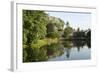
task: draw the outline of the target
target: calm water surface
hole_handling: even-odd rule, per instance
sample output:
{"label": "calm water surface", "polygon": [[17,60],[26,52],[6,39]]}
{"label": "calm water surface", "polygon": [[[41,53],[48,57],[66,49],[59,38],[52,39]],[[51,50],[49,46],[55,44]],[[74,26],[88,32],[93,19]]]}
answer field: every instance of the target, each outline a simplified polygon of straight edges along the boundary
{"label": "calm water surface", "polygon": [[81,48],[80,49],[79,51],[77,47],[72,47],[71,49],[65,48],[64,47],[64,52],[61,56],[53,57],[55,58],[50,58],[49,61],[57,61],[70,60],[80,60],[84,59],[82,60],[86,59],[90,59],[91,54],[90,49],[86,46],[85,46]]}
{"label": "calm water surface", "polygon": [[71,60],[84,60],[92,58],[91,57],[91,46],[89,42],[83,41],[72,41],[74,42],[70,41],[63,41],[62,46],[63,44],[62,50],[63,48],[63,54],[59,55],[58,56],[49,58],[48,61],[58,61]]}
{"label": "calm water surface", "polygon": [[27,53],[29,53],[27,58],[28,62],[33,62],[48,61],[60,61],[75,60],[84,60],[91,59],[91,43],[88,41],[78,40],[70,41],[64,40],[62,41],[57,42],[59,43],[54,43],[47,45],[40,47],[42,48],[38,48],[32,49],[32,50],[28,48]]}

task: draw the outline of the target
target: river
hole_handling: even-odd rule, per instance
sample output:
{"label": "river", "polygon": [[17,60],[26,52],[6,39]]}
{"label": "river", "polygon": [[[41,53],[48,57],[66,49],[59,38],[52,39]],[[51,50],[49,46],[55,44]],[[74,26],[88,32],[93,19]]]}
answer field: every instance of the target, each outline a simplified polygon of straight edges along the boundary
{"label": "river", "polygon": [[41,48],[36,48],[32,50],[30,48],[30,52],[28,48],[29,54],[29,55],[27,59],[28,60],[31,62],[35,62],[50,61],[62,61],[77,60],[84,60],[91,59],[91,44],[89,40],[88,41],[84,40],[86,41],[82,40],[75,40],[67,41],[69,40],[65,40],[61,41],[57,42],[59,43],[54,43],[40,47]]}

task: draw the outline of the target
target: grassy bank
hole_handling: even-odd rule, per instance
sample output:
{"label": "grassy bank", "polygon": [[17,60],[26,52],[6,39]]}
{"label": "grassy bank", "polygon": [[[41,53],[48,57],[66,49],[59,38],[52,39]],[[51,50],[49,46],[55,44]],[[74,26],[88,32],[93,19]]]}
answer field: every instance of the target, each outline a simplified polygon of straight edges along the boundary
{"label": "grassy bank", "polygon": [[[58,39],[57,38],[53,39],[49,38],[45,38],[45,39],[38,40],[37,43],[31,45],[32,48],[39,48],[43,46],[48,45],[52,43],[57,43],[58,41]],[[26,48],[27,46],[28,45],[23,45],[23,48]]]}

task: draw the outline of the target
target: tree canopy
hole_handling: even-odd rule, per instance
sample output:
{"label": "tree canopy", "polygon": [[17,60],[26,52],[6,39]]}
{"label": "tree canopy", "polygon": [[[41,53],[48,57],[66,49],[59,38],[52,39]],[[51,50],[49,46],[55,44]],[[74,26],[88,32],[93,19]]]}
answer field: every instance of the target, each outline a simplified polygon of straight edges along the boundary
{"label": "tree canopy", "polygon": [[27,37],[27,41],[28,39],[27,43],[32,43],[32,41],[33,40],[34,40],[33,42],[36,42],[34,41],[36,40],[42,38],[44,38],[46,34],[46,29],[47,31],[46,27],[48,18],[48,16],[44,11],[30,10],[23,10],[23,32],[24,30],[23,34],[24,32],[23,38],[24,36],[24,42],[26,40],[25,37]]}
{"label": "tree canopy", "polygon": [[70,27],[69,21],[68,23],[67,21],[66,26],[64,30],[63,37],[67,38],[68,40],[69,38],[69,37],[73,36],[71,34],[73,33],[73,29],[74,28]]}
{"label": "tree canopy", "polygon": [[59,18],[53,17],[54,16],[49,16],[49,18],[47,26],[47,34],[48,32],[47,37],[55,38],[54,37],[56,38],[60,36],[62,34],[59,32],[63,30],[64,22],[64,21]]}
{"label": "tree canopy", "polygon": [[62,19],[51,16],[49,16],[49,20],[48,24],[52,24],[57,27],[58,30],[62,30],[65,23],[64,22]]}

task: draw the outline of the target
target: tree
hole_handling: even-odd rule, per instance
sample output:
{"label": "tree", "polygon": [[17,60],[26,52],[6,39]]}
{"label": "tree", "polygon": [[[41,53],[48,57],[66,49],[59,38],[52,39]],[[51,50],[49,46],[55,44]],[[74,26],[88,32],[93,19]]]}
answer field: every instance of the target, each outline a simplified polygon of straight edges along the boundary
{"label": "tree", "polygon": [[69,26],[69,22],[66,23],[66,28],[64,30],[63,37],[64,37],[68,39],[72,36],[73,28]]}
{"label": "tree", "polygon": [[87,39],[91,40],[91,30],[89,29],[86,35]]}
{"label": "tree", "polygon": [[67,38],[71,37],[71,35],[73,31],[74,30],[70,27],[66,27],[68,28],[65,28],[64,33],[64,37]]}
{"label": "tree", "polygon": [[24,33],[23,38],[24,36],[23,40],[26,41],[25,39],[27,39],[27,42],[26,42],[28,45],[32,43],[36,43],[37,40],[45,37],[46,35],[46,29],[47,31],[46,27],[48,19],[48,15],[43,11],[33,10],[23,10],[23,35]]}
{"label": "tree", "polygon": [[[38,42],[36,41],[38,40],[45,37],[47,33],[46,30],[47,30],[46,26],[48,21],[48,16],[44,11],[32,10],[23,10],[23,57],[23,62],[31,61],[29,62],[33,61],[33,56],[34,56],[33,52],[34,54],[33,49],[31,46],[31,44]],[[28,46],[26,47],[24,47],[24,46]]]}
{"label": "tree", "polygon": [[47,36],[49,38],[59,38],[59,36],[60,38],[59,33],[55,32],[49,32]]}
{"label": "tree", "polygon": [[64,22],[64,21],[59,18],[53,17],[54,16],[49,16],[49,21],[47,25],[47,37],[51,37],[50,36],[54,38],[54,37],[57,38],[55,37],[60,36],[60,32],[63,30]]}
{"label": "tree", "polygon": [[70,25],[68,21],[67,20],[66,27],[68,27]]}

